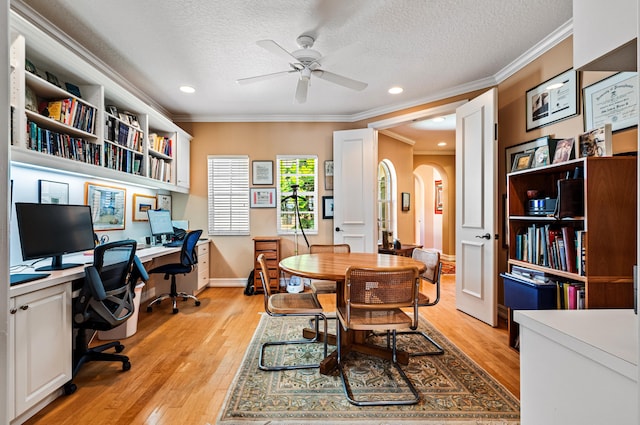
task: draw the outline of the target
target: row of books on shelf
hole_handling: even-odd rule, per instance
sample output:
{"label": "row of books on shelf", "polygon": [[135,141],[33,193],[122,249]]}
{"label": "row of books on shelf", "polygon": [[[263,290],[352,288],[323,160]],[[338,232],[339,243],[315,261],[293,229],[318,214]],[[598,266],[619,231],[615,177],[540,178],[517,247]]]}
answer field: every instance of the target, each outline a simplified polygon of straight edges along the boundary
{"label": "row of books on shelf", "polygon": [[73,98],[61,99],[63,100],[42,101],[39,112],[46,115],[50,118],[54,120],[89,133],[95,134],[95,119],[97,112],[95,108]]}
{"label": "row of books on shelf", "polygon": [[149,157],[150,173],[149,177],[165,182],[171,182],[171,163],[160,158],[153,157]]}
{"label": "row of books on shelf", "polygon": [[27,145],[29,149],[40,152],[95,165],[101,165],[101,146],[81,138],[71,137],[70,135],[56,132],[48,129],[39,127],[35,122],[27,121]]}
{"label": "row of books on shelf", "polygon": [[585,309],[585,284],[580,282],[573,282],[564,280],[549,276],[542,271],[534,270],[524,267],[514,265],[511,269],[511,272],[507,274],[532,283],[536,285],[543,285],[548,288],[550,286],[555,286],[556,290],[556,309]]}
{"label": "row of books on shelf", "polygon": [[522,231],[515,236],[515,259],[535,264],[584,276],[585,270],[586,232],[570,226],[563,226],[553,229],[551,224],[533,224]]}
{"label": "row of books on shelf", "polygon": [[112,145],[107,145],[105,148],[105,157],[104,159],[105,167],[115,170],[137,175],[141,175],[141,170],[142,154],[137,153],[130,151],[121,149]]}
{"label": "row of books on shelf", "polygon": [[172,156],[172,143],[173,145],[172,139],[166,136],[159,135],[155,133],[150,133],[148,137],[148,143],[149,143],[148,147],[154,151],[164,154],[168,156]]}
{"label": "row of books on shelf", "polygon": [[136,151],[142,152],[142,141],[144,137],[144,133],[140,130],[126,124],[111,116],[107,116],[105,123],[105,137],[107,140]]}

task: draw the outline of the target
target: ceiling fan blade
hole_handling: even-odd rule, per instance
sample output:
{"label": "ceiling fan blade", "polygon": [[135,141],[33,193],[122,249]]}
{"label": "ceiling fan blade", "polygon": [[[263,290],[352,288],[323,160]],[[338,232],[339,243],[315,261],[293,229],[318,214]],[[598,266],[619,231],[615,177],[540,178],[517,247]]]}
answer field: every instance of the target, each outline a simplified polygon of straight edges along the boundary
{"label": "ceiling fan blade", "polygon": [[317,77],[325,80],[342,86],[351,89],[359,91],[363,90],[369,85],[363,82],[348,78],[331,72],[318,69],[312,71],[312,74]]}
{"label": "ceiling fan blade", "polygon": [[261,81],[277,77],[286,74],[299,71],[293,69],[292,70],[282,71],[274,73],[266,74],[258,76],[237,79],[235,83],[242,85]]}
{"label": "ceiling fan blade", "polygon": [[274,41],[272,40],[261,40],[256,42],[259,46],[269,51],[274,54],[283,58],[288,62],[290,62],[290,64],[293,59],[293,63],[299,62],[297,58]]}
{"label": "ceiling fan blade", "polygon": [[297,87],[296,89],[295,98],[298,103],[305,103],[307,98],[308,89],[309,83],[309,78],[305,77],[301,77],[298,81]]}

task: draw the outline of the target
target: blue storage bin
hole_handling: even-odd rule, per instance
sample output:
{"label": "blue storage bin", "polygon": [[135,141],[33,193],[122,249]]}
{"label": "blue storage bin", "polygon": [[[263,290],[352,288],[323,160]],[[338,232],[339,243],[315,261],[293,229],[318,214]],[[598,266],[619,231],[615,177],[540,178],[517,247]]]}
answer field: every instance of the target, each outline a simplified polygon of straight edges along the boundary
{"label": "blue storage bin", "polygon": [[556,288],[556,284],[537,284],[524,280],[519,279],[515,276],[504,273],[500,275],[503,279],[504,283],[504,305],[514,310],[521,310],[556,309],[557,303]]}

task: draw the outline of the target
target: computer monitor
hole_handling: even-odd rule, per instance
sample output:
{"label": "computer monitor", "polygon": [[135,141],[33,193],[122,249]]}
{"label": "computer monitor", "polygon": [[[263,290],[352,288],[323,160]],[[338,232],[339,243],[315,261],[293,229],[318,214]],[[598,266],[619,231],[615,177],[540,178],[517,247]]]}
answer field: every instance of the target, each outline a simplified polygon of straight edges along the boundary
{"label": "computer monitor", "polygon": [[168,210],[153,210],[149,209],[147,212],[152,235],[156,237],[166,235],[173,235],[174,231],[171,219],[171,212]]}
{"label": "computer monitor", "polygon": [[63,255],[82,251],[91,250],[95,247],[93,226],[90,206],[84,205],[75,205],[28,203],[15,202],[16,215],[23,259],[28,260],[52,257],[51,265],[38,268],[35,271],[54,270],[59,270],[83,265],[72,263],[63,263]]}

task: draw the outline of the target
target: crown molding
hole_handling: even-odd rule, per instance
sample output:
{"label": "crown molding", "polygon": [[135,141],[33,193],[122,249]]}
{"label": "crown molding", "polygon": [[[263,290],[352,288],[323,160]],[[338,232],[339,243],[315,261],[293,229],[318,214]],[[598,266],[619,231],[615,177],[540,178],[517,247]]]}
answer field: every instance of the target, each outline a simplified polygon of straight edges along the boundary
{"label": "crown molding", "polygon": [[383,134],[394,139],[407,144],[411,146],[414,146],[416,142],[414,140],[396,133],[388,130],[379,130],[379,133]]}
{"label": "crown molding", "polygon": [[455,155],[455,150],[449,150],[435,151],[425,150],[423,151],[414,151],[413,154],[414,157],[419,155],[440,156],[450,156]]}
{"label": "crown molding", "polygon": [[175,122],[353,122],[349,115],[276,115],[278,114],[268,115],[261,114],[259,115],[173,115],[172,118]]}

